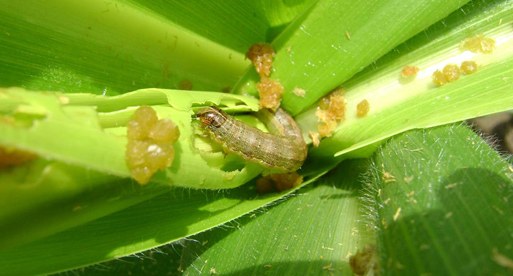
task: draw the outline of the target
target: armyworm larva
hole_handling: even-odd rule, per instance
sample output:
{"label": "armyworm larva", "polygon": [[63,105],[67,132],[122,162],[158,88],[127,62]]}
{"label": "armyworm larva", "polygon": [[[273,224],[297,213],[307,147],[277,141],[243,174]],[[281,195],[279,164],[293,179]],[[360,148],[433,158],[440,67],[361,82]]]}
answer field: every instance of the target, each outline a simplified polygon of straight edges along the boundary
{"label": "armyworm larva", "polygon": [[200,120],[201,124],[209,133],[212,139],[221,144],[224,150],[237,155],[250,162],[256,163],[268,169],[278,172],[290,172],[299,169],[305,160],[307,153],[307,147],[302,137],[301,131],[296,123],[291,116],[281,109],[277,109],[276,112],[266,109],[262,109],[258,112],[258,116],[266,125],[271,133],[266,133],[231,117],[223,111],[215,107],[207,107],[198,111],[197,116]]}

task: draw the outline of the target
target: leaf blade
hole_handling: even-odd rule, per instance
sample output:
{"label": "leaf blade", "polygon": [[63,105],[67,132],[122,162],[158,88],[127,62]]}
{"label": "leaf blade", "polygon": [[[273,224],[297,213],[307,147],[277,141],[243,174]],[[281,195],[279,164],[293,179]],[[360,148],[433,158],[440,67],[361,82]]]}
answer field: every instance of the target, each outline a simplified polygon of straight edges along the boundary
{"label": "leaf blade", "polygon": [[[285,88],[282,106],[293,115],[297,115],[301,111],[315,103],[318,99],[355,74],[397,45],[446,16],[451,12],[468,1],[431,1],[427,3],[415,1],[390,1],[386,2],[378,1],[356,3],[352,2],[330,1],[318,1],[299,16],[273,43],[276,52],[271,77],[279,80]],[[260,80],[255,70],[248,70],[233,91],[237,93],[258,95],[254,84]],[[291,91],[296,87],[306,90],[306,96],[302,98],[297,96]],[[346,37],[346,31],[352,35]]]}
{"label": "leaf blade", "polygon": [[498,264],[494,259],[494,250],[508,257],[513,254],[507,245],[513,225],[510,219],[512,206],[504,195],[510,195],[513,188],[512,173],[507,169],[509,164],[504,160],[479,137],[466,127],[450,125],[427,130],[412,131],[394,138],[374,155],[367,197],[375,202],[373,208],[376,212],[377,219],[372,222],[379,230],[378,235],[382,268],[386,275],[406,275],[407,271],[450,275],[507,273],[507,268]]}
{"label": "leaf blade", "polygon": [[[513,62],[512,39],[508,25],[502,22],[512,22],[511,11],[513,7],[510,2],[497,1],[484,3],[471,3],[425,31],[429,36],[423,34],[412,38],[384,57],[376,62],[376,66],[368,68],[343,85],[346,90],[347,105],[345,114],[346,120],[337,127],[333,136],[323,139],[319,147],[311,149],[308,162],[316,159],[327,160],[335,156],[331,163],[335,164],[347,158],[369,157],[385,139],[410,129],[431,127],[512,109],[511,93],[506,93],[511,87],[511,66]],[[437,88],[431,81],[432,73],[450,63],[460,64],[463,60],[474,60],[479,65],[479,69],[475,74],[462,76],[455,82]],[[483,33],[497,40],[497,47],[492,54],[475,54],[459,49],[460,42],[467,37]],[[308,131],[317,132],[317,120],[314,106],[296,117],[303,131],[303,135],[307,140]],[[400,78],[400,71],[406,65],[419,66],[421,70],[416,78],[407,80]],[[356,117],[356,105],[366,98],[370,104],[370,112],[363,118]]]}
{"label": "leaf blade", "polygon": [[[0,250],[0,264],[2,268],[0,275],[22,275],[45,274],[67,270],[105,261],[146,250],[175,241],[220,225],[279,199],[295,190],[263,196],[257,195],[253,183],[223,193],[217,191],[172,189],[134,206],[79,226],[36,241],[5,250]],[[68,254],[76,248],[80,248],[80,254]],[[28,261],[31,265],[27,266]]]}

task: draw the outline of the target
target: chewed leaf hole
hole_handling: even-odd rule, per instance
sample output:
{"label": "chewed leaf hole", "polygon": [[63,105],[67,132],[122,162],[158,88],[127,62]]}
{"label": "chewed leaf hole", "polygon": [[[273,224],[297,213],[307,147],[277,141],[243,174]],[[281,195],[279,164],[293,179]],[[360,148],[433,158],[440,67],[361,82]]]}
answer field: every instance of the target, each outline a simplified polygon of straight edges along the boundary
{"label": "chewed leaf hole", "polygon": [[[243,160],[235,155],[230,154],[226,157],[232,160],[227,161],[220,169],[226,172],[237,171],[238,171],[242,170],[245,166],[245,164]],[[235,158],[231,158],[232,155]]]}
{"label": "chewed leaf hole", "polygon": [[204,161],[211,167],[218,168],[224,171],[229,172],[243,169],[246,163],[239,157],[237,155],[225,153],[222,148],[219,144],[215,143],[208,137],[203,137],[200,133],[196,133],[193,137],[194,141],[193,145],[198,151]]}

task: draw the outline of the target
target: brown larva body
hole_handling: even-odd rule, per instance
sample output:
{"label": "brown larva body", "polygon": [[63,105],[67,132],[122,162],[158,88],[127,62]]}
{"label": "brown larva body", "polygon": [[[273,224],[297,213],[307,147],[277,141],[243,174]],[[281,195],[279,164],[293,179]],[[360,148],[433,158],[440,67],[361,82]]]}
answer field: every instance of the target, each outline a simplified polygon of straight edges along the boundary
{"label": "brown larva body", "polygon": [[306,158],[307,152],[307,147],[302,137],[301,131],[291,116],[281,109],[274,112],[266,109],[259,111],[258,115],[268,128],[271,133],[266,133],[233,118],[220,109],[213,107],[208,107],[199,111],[197,115],[200,120],[203,127],[207,129],[212,139],[218,142],[227,151],[238,155],[244,159],[258,164],[273,171],[280,172],[287,172],[294,171],[300,168]]}

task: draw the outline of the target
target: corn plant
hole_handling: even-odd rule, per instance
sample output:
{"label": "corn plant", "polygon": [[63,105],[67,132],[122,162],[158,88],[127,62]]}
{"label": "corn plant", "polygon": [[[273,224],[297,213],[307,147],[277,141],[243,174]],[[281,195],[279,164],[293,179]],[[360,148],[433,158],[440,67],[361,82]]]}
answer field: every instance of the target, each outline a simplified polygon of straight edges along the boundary
{"label": "corn plant", "polygon": [[[513,109],[513,2],[508,0],[486,1],[445,0],[407,1],[262,0],[258,1],[60,0],[0,1],[0,122],[0,145],[36,154],[37,158],[22,165],[0,168],[0,275],[34,275],[64,272],[92,275],[132,274],[169,275],[350,275],[353,271],[370,275],[506,275],[513,272],[513,165],[464,122],[468,119]],[[204,106],[219,105],[245,123],[264,128],[250,112],[258,110],[256,83],[261,79],[244,55],[250,46],[259,42],[269,42],[276,51],[271,78],[279,80],[286,89],[280,106],[294,116],[310,146],[307,159],[298,173],[305,177],[302,185],[291,190],[261,195],[254,188],[263,168],[215,150],[212,141],[199,135],[194,113]],[[154,175],[149,184],[141,186],[132,179],[125,160],[126,126],[138,106],[153,106],[160,118],[171,118],[179,127],[181,133],[173,166]],[[318,131],[317,102],[336,87],[343,87],[347,103],[345,118],[330,137],[323,138],[318,147],[314,147],[308,133]],[[432,82],[434,71],[469,60],[476,62],[478,70],[440,87]],[[480,35],[496,41],[492,53],[475,53],[462,47],[463,40]],[[360,271],[354,266],[356,252],[364,250],[371,256]],[[364,100],[371,104],[368,115],[357,117],[357,104]],[[400,73],[406,65],[420,68],[415,77],[403,78]],[[305,91],[299,97],[294,89]]]}

